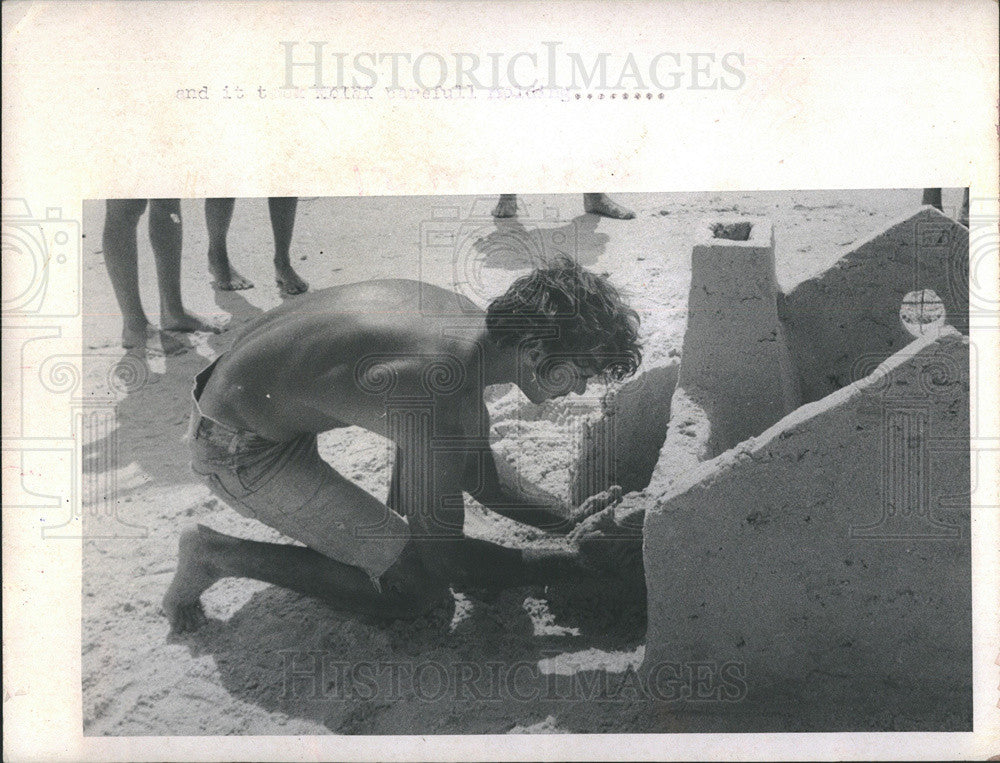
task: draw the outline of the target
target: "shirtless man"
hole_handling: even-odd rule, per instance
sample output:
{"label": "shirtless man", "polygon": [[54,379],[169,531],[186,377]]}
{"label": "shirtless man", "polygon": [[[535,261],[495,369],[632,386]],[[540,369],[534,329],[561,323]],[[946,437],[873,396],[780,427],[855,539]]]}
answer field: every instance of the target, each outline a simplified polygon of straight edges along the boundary
{"label": "shirtless man", "polygon": [[[501,486],[489,444],[489,419],[482,395],[487,384],[516,383],[533,404],[585,389],[588,379],[600,375],[623,378],[634,373],[642,359],[637,339],[638,318],[604,277],[591,274],[569,260],[556,261],[518,280],[484,312],[458,294],[420,282],[399,280],[372,281],[326,289],[285,304],[248,324],[227,352],[196,378],[190,436],[194,468],[225,503],[305,544],[301,546],[255,542],[226,536],[199,525],[180,537],[178,571],[163,603],[174,632],[197,628],[204,620],[199,595],[220,577],[250,577],[314,596],[342,611],[385,618],[419,617],[444,599],[450,583],[488,587],[518,586],[595,573],[609,546],[583,539],[560,551],[519,550],[463,536],[463,491],[498,513],[553,532],[569,532],[580,518],[604,507],[600,498],[587,502],[573,519],[510,494]],[[394,440],[397,455],[386,505],[341,476],[317,454],[317,433],[353,424]]]}
{"label": "shirtless man", "polygon": [[[634,219],[635,213],[631,210],[613,201],[605,193],[584,193],[584,209],[587,213],[614,219]],[[494,218],[511,218],[517,216],[517,194],[501,194],[497,204],[491,213]]]}

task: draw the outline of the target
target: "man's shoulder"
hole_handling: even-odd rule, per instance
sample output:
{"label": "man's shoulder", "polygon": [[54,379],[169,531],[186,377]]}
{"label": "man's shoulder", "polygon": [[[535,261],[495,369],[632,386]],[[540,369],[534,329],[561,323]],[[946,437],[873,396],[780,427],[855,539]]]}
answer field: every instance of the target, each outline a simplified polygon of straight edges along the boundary
{"label": "man's shoulder", "polygon": [[306,316],[324,315],[357,318],[382,316],[402,318],[411,323],[418,321],[429,323],[439,320],[461,321],[483,315],[484,311],[475,303],[465,296],[446,288],[418,280],[395,278],[349,283],[317,290],[287,302],[265,314],[261,319],[291,314]]}

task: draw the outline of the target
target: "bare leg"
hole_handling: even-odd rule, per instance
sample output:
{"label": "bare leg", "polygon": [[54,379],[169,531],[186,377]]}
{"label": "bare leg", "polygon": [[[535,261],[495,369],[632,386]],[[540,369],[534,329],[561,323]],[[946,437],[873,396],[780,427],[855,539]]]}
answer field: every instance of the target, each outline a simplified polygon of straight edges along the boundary
{"label": "bare leg", "polygon": [[253,288],[253,283],[237,272],[230,264],[227,249],[227,237],[235,203],[235,198],[210,198],[205,200],[205,216],[209,239],[209,249],[208,253],[209,269],[214,278],[215,285],[221,290],[227,291]]}
{"label": "bare leg", "polygon": [[497,204],[492,212],[492,216],[496,218],[511,218],[517,216],[517,199],[516,194],[501,194]]}
{"label": "bare leg", "polygon": [[149,323],[141,303],[138,279],[137,246],[137,225],[147,205],[146,200],[121,200],[109,199],[106,203],[106,215],[103,233],[103,247],[105,263],[123,319],[122,346],[126,348],[142,348],[146,346]]}
{"label": "bare leg", "polygon": [[150,203],[149,226],[150,241],[154,252],[160,296],[161,329],[171,331],[209,331],[218,333],[220,329],[190,314],[184,309],[181,298],[180,278],[181,268],[181,224],[179,199],[152,199]]}
{"label": "bare leg", "polygon": [[198,628],[205,620],[200,601],[201,592],[223,577],[242,577],[256,579],[315,597],[335,608],[349,613],[386,618],[411,618],[420,616],[442,601],[447,593],[447,585],[428,576],[409,546],[382,579],[383,591],[379,592],[361,569],[335,561],[311,549],[299,546],[242,540],[225,535],[200,525],[183,532],[180,539],[177,573],[163,601],[163,608],[170,621],[172,632],[181,632]]}
{"label": "bare leg", "polygon": [[586,212],[597,215],[615,219],[632,219],[636,216],[633,211],[616,203],[602,193],[584,193],[584,208]]}
{"label": "bare leg", "polygon": [[940,188],[926,188],[923,190],[922,201],[922,205],[929,205],[934,207],[940,211],[942,211],[942,194]]}
{"label": "bare leg", "polygon": [[294,295],[306,292],[310,286],[294,270],[290,263],[290,247],[297,206],[297,197],[271,197],[268,201],[275,247],[274,262],[277,283],[282,293]]}

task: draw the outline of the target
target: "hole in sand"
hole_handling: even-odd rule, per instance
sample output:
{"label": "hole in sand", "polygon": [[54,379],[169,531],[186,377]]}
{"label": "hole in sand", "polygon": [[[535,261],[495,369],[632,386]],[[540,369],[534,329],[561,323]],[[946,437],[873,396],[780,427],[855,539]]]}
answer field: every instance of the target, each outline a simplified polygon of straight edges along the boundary
{"label": "hole in sand", "polygon": [[933,290],[924,289],[907,293],[904,297],[900,311],[900,318],[904,327],[912,336],[917,337],[938,331],[943,327],[946,317],[946,313],[942,300]]}
{"label": "hole in sand", "polygon": [[749,222],[727,223],[715,223],[711,228],[712,233],[714,238],[738,241],[748,241],[752,230],[753,224]]}

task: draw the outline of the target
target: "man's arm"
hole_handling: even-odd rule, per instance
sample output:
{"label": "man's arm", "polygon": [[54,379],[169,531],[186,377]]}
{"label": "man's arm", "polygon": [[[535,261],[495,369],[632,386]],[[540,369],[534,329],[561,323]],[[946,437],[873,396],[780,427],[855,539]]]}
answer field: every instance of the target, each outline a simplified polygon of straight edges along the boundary
{"label": "man's arm", "polygon": [[576,524],[553,507],[544,505],[506,489],[500,481],[494,456],[488,444],[467,454],[462,481],[463,488],[477,501],[490,510],[514,520],[552,533],[567,534]]}
{"label": "man's arm", "polygon": [[[413,541],[426,568],[436,576],[454,583],[488,587],[507,587],[551,582],[561,577],[578,578],[592,574],[582,563],[576,544],[554,549],[514,549],[479,539],[465,537],[462,530],[464,517],[463,482],[467,471],[465,453],[458,451],[430,453],[430,458],[422,457],[417,453],[400,450],[400,470],[399,510],[403,511],[408,519]],[[412,479],[430,488],[426,492],[406,488]]]}
{"label": "man's arm", "polygon": [[519,522],[556,534],[567,534],[588,517],[618,503],[623,496],[620,486],[613,486],[602,492],[589,497],[579,506],[569,512],[568,517],[564,511],[533,501],[504,488],[500,481],[492,451],[487,447],[468,453],[463,482],[464,490],[484,506],[495,512]]}
{"label": "man's arm", "polygon": [[449,581],[457,584],[496,589],[529,585],[545,585],[568,579],[577,580],[599,576],[594,570],[584,565],[579,550],[574,547],[539,549],[521,549],[511,548],[480,539],[464,537],[453,541],[441,557],[447,560],[446,568]]}

